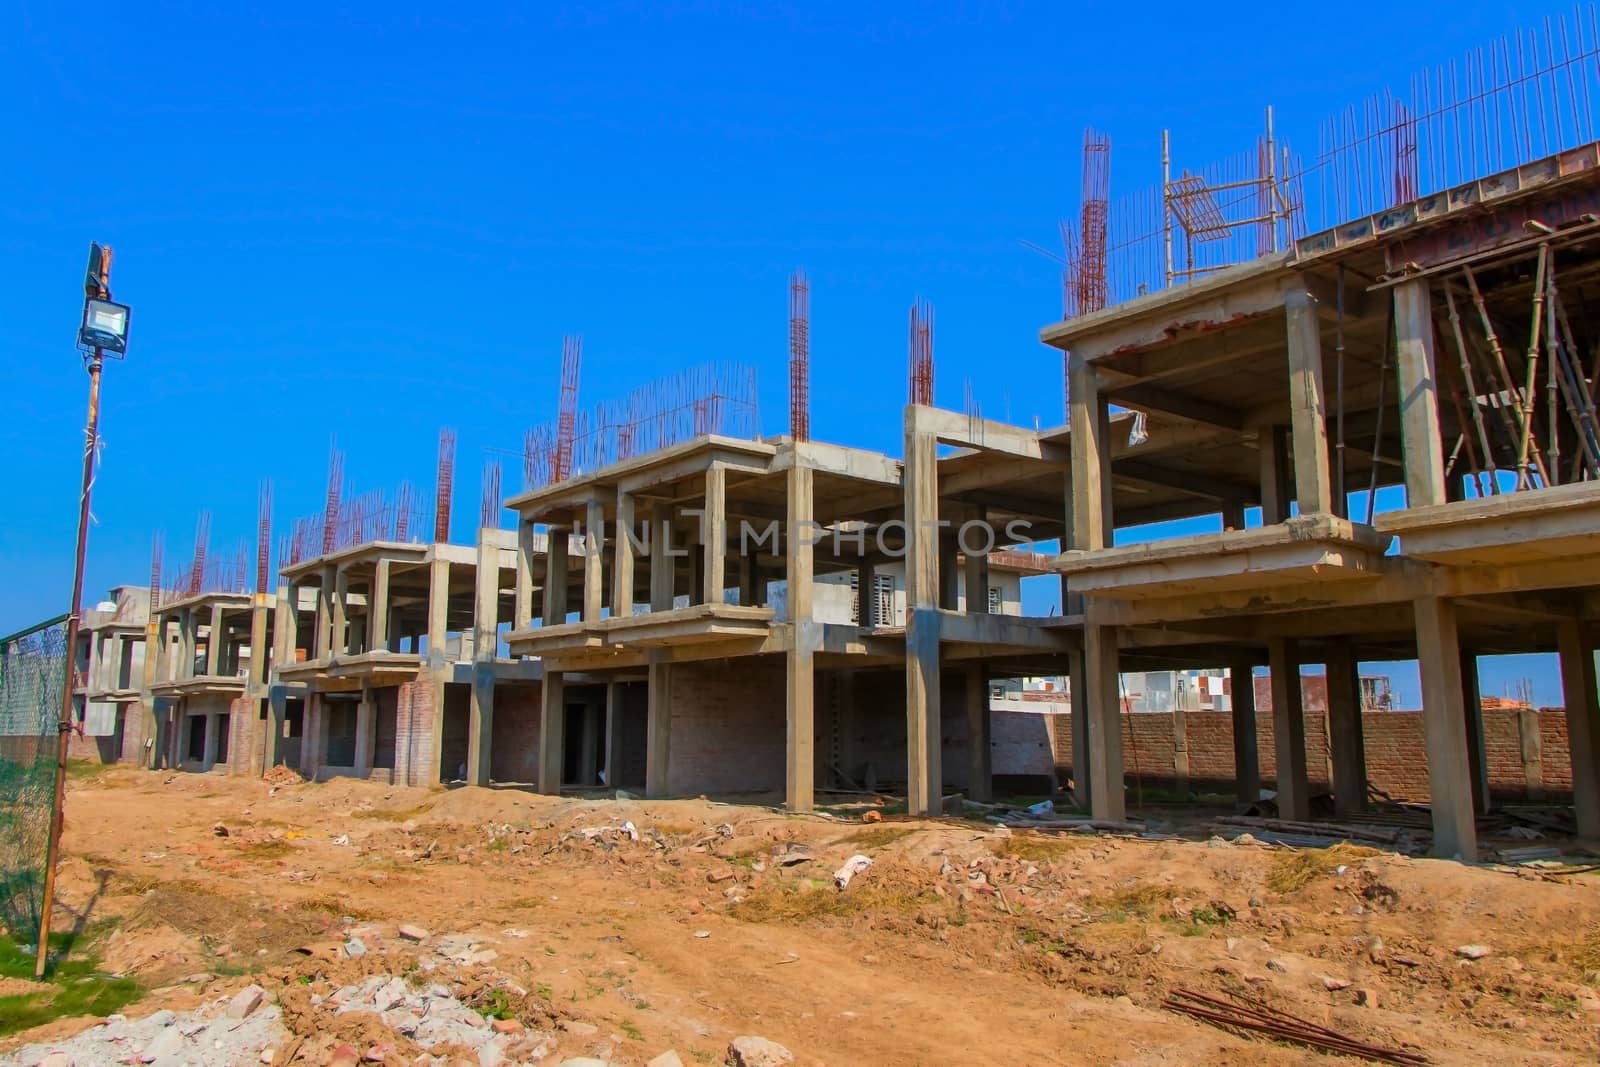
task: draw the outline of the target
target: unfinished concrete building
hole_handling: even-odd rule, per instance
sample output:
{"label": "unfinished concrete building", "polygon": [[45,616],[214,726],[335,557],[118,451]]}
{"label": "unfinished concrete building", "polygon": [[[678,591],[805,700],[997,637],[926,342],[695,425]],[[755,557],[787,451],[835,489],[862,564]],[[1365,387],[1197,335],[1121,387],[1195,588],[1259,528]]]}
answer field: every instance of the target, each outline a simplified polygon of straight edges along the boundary
{"label": "unfinished concrete building", "polygon": [[[1599,573],[1600,487],[1593,413],[1594,372],[1579,355],[1592,349],[1596,325],[1582,310],[1599,261],[1593,220],[1600,198],[1596,147],[1591,145],[1436,194],[1298,241],[1294,248],[1048,327],[1042,339],[1068,352],[1073,496],[1071,544],[1057,564],[1071,593],[1083,597],[1089,796],[1096,816],[1119,820],[1125,812],[1116,672],[1132,658],[1177,667],[1267,665],[1271,668],[1277,803],[1286,818],[1310,815],[1298,677],[1302,663],[1325,664],[1328,676],[1335,805],[1344,814],[1366,804],[1357,661],[1419,659],[1436,853],[1475,858],[1474,812],[1487,805],[1476,656],[1494,653],[1558,651],[1562,660],[1578,832],[1600,835],[1592,606]],[[1221,531],[1113,547],[1112,530],[1144,519],[1145,492],[1163,492],[1163,518],[1219,514]],[[1185,444],[1133,464],[1110,415],[1112,404],[1175,422]],[[1235,752],[1240,795],[1251,798],[1261,782],[1249,686],[1234,686]],[[1403,487],[1403,507],[1377,513],[1369,502],[1391,485]],[[1260,508],[1261,525],[1245,528],[1245,508]]]}
{"label": "unfinished concrete building", "polygon": [[69,756],[105,763],[141,760],[151,731],[142,692],[149,600],[147,589],[125,585],[112,588],[107,598],[82,614],[78,632],[78,646],[74,651],[73,735],[69,739]]}
{"label": "unfinished concrete building", "polygon": [[[509,622],[517,561],[510,532],[485,528],[476,546],[375,540],[289,564],[280,571],[274,642],[276,667],[271,688],[264,764],[289,766],[315,779],[349,775],[411,785],[431,785],[465,779],[487,784],[489,778],[474,775],[474,754],[496,751],[492,777],[503,782],[532,782],[535,770],[524,741],[537,724],[539,663],[515,661],[498,649],[501,621]],[[478,723],[493,724],[481,738]]]}

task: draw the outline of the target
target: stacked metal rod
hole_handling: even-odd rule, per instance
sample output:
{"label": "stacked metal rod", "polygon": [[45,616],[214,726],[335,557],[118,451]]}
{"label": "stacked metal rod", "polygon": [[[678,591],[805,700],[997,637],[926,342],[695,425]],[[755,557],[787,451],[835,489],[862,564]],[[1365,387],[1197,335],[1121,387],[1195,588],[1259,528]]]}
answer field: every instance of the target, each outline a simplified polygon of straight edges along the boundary
{"label": "stacked metal rod", "polygon": [[1260,1001],[1237,998],[1227,1000],[1186,989],[1176,989],[1162,1003],[1169,1010],[1227,1028],[1258,1034],[1312,1048],[1354,1056],[1371,1061],[1403,1065],[1424,1065],[1429,1062],[1424,1055],[1403,1049],[1382,1046],[1364,1041],[1271,1007]]}

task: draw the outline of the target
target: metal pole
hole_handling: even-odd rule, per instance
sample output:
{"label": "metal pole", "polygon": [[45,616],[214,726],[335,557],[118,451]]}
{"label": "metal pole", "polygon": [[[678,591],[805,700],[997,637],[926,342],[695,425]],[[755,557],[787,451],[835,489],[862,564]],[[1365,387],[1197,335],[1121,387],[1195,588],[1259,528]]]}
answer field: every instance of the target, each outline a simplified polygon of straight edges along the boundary
{"label": "metal pole", "polygon": [[1165,286],[1171,287],[1173,279],[1172,225],[1170,196],[1170,158],[1169,131],[1162,130],[1162,170],[1163,178],[1162,197],[1163,235],[1165,266]]}
{"label": "metal pole", "polygon": [[103,361],[102,349],[96,348],[88,363],[90,383],[72,597],[66,622],[66,645],[64,690],[58,723],[57,764],[35,971],[35,977],[42,979],[46,970],[48,955],[48,939],[63,824],[68,740],[72,727],[73,685],[76,654],[75,649],[80,619],[91,495],[98,428],[100,384]]}

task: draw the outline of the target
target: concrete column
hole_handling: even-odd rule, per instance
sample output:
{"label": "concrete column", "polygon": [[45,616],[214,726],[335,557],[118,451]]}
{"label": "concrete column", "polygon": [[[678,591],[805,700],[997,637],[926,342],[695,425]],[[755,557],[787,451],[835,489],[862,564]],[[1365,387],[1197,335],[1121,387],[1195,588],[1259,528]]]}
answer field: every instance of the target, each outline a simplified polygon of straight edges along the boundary
{"label": "concrete column", "polygon": [[147,752],[141,752],[139,764],[147,769],[157,769],[159,765],[159,752],[161,745],[161,719],[157,712],[157,702],[152,690],[159,676],[158,671],[164,656],[161,617],[153,613],[146,625],[145,652],[142,664],[142,678],[140,686],[140,706],[144,721]]}
{"label": "concrete column", "polygon": [[908,781],[908,812],[913,815],[937,814],[941,807],[942,784],[940,643],[942,623],[937,608],[940,585],[940,543],[938,527],[937,440],[931,435],[913,431],[914,408],[906,408],[906,448],[903,478],[905,508],[907,619],[906,634]]}
{"label": "concrete column", "polygon": [[467,783],[486,788],[490,783],[495,686],[493,665],[491,661],[477,660],[472,663],[468,732]]}
{"label": "concrete column", "polygon": [[614,536],[611,611],[612,617],[627,617],[633,613],[633,605],[635,574],[634,538],[635,528],[634,501],[632,495],[618,490],[616,507],[617,515]]}
{"label": "concrete column", "polygon": [[1542,758],[1542,740],[1538,710],[1531,708],[1522,708],[1518,710],[1519,752],[1527,799],[1531,801],[1540,801],[1544,798]]}
{"label": "concrete column", "polygon": [[265,594],[254,594],[252,601],[250,623],[250,648],[247,672],[248,676],[248,692],[253,694],[268,682],[268,617],[273,608],[273,601]]}
{"label": "concrete column", "polygon": [[857,567],[857,625],[864,629],[871,629],[884,621],[877,618],[876,577],[876,565],[874,561],[864,558]]}
{"label": "concrete column", "polygon": [[1424,278],[1396,285],[1393,290],[1400,417],[1408,508],[1445,503],[1444,448],[1441,434],[1433,330],[1428,283]]}
{"label": "concrete column", "polygon": [[371,771],[374,763],[373,754],[375,745],[376,713],[375,697],[369,684],[363,682],[357,710],[355,736],[354,761],[356,776],[365,778]]}
{"label": "concrete column", "polygon": [[1090,714],[1088,710],[1085,654],[1082,648],[1068,651],[1068,690],[1072,715],[1071,724],[1072,772],[1074,782],[1073,801],[1076,807],[1086,810],[1090,808],[1092,801],[1090,785],[1089,732]]}
{"label": "concrete column", "polygon": [[212,605],[210,613],[209,634],[207,641],[206,674],[212,676],[222,674],[224,647],[226,643],[223,608],[220,603]]}
{"label": "concrete column", "polygon": [[198,621],[193,608],[184,608],[179,617],[179,644],[180,660],[176,677],[180,679],[188,679],[195,677],[195,663],[197,651],[197,635]]}
{"label": "concrete column", "polygon": [[[427,636],[428,648],[427,665],[430,670],[441,670],[446,663],[450,564],[448,560],[436,558],[430,564],[429,576],[428,625]],[[442,707],[438,718],[442,720]]]}
{"label": "concrete column", "polygon": [[554,796],[562,791],[562,771],[566,758],[566,686],[560,670],[546,670],[539,706],[539,792]]}
{"label": "concrete column", "polygon": [[675,592],[675,567],[673,545],[673,513],[670,505],[658,504],[652,510],[652,524],[650,540],[650,583],[652,612],[668,611],[673,608]]}
{"label": "concrete column", "polygon": [[1473,808],[1474,812],[1486,814],[1490,811],[1490,799],[1488,769],[1477,656],[1474,652],[1463,648],[1460,656],[1463,691],[1462,703],[1467,741]]}
{"label": "concrete column", "polygon": [[1332,511],[1333,488],[1329,463],[1326,427],[1326,398],[1324,389],[1317,301],[1304,291],[1296,289],[1286,294],[1286,304],[1291,423],[1293,436],[1296,499],[1301,514],[1323,514]]}
{"label": "concrete column", "polygon": [[1594,650],[1585,638],[1578,620],[1562,622],[1557,628],[1572,777],[1573,797],[1578,837],[1592,841],[1600,840],[1600,704],[1597,700],[1596,672]]}
{"label": "concrete column", "polygon": [[703,561],[702,568],[702,599],[704,603],[715,605],[722,603],[726,580],[727,513],[726,504],[726,468],[714,463],[706,470],[702,544]]}
{"label": "concrete column", "polygon": [[1302,688],[1298,644],[1293,639],[1273,638],[1267,641],[1273,708],[1277,800],[1280,816],[1290,820],[1308,820],[1310,815]]}
{"label": "concrete column", "polygon": [[585,622],[599,622],[605,605],[604,588],[605,556],[604,545],[604,506],[597,497],[589,500],[586,509],[584,536],[583,587],[582,617]]}
{"label": "concrete column", "polygon": [[263,772],[277,765],[283,736],[286,713],[287,689],[281,685],[272,685],[268,692],[268,715],[264,727],[262,768]]}
{"label": "concrete column", "polygon": [[672,702],[671,683],[671,664],[664,650],[654,649],[648,653],[648,683],[646,778],[646,797],[653,799],[669,796],[669,775]]}
{"label": "concrete column", "polygon": [[1110,511],[1108,497],[1110,486],[1104,477],[1109,461],[1109,441],[1102,415],[1108,410],[1099,393],[1099,384],[1092,367],[1085,361],[1073,355],[1069,360],[1071,479],[1073,495],[1071,507],[1072,536],[1071,544],[1074,549],[1091,550],[1105,547],[1108,543],[1106,528]]}
{"label": "concrete column", "polygon": [[970,664],[967,669],[965,680],[969,741],[969,779],[967,795],[976,802],[989,803],[993,798],[992,751],[992,721],[986,669],[982,662]]}
{"label": "concrete column", "polygon": [[1235,769],[1236,797],[1242,805],[1255,804],[1260,798],[1261,786],[1256,704],[1253,666],[1248,659],[1238,659],[1230,666],[1232,735]]}
{"label": "concrete column", "polygon": [[1262,517],[1263,525],[1282,523],[1288,518],[1290,497],[1289,472],[1288,430],[1281,426],[1265,426],[1258,431]]}
{"label": "concrete column", "polygon": [[610,682],[605,686],[604,731],[604,784],[611,789],[620,788],[619,773],[621,768],[622,704],[622,683]]}
{"label": "concrete column", "polygon": [[766,599],[765,592],[765,581],[758,556],[753,554],[741,556],[741,580],[740,601],[741,605],[754,606],[764,605]]}
{"label": "concrete column", "polygon": [[326,750],[326,726],[323,694],[313,692],[306,696],[303,719],[300,772],[315,782],[321,770]]}
{"label": "concrete column", "polygon": [[298,586],[287,580],[281,578],[278,586],[273,620],[274,624],[274,663],[278,668],[294,662],[298,637]]}
{"label": "concrete column", "polygon": [[531,627],[533,619],[533,571],[536,554],[536,531],[533,521],[519,519],[517,527],[517,539],[513,629],[518,630]]}
{"label": "concrete column", "polygon": [[1333,774],[1332,778],[1335,813],[1341,817],[1358,814],[1365,807],[1367,783],[1359,667],[1349,640],[1340,639],[1330,643],[1326,664],[1328,714]]}
{"label": "concrete column", "polygon": [[346,566],[338,566],[336,572],[331,619],[331,646],[335,655],[349,654],[351,642],[348,616],[349,574]]}
{"label": "concrete column", "polygon": [[[989,612],[989,562],[987,553],[979,552],[969,554],[966,547],[962,546],[958,528],[957,546],[963,562],[966,593],[966,610],[968,614],[982,614]],[[988,535],[975,530],[967,536],[967,547],[981,548],[988,543]],[[981,523],[986,521],[986,510],[979,507],[969,514],[968,521]]]}
{"label": "concrete column", "polygon": [[202,769],[208,771],[215,765],[219,751],[220,735],[220,715],[214,713],[205,715],[204,746],[203,750]]}
{"label": "concrete column", "polygon": [[1476,835],[1470,785],[1470,770],[1462,695],[1460,648],[1455,608],[1449,600],[1431,596],[1417,599],[1414,608],[1434,835],[1434,854],[1443,858],[1458,856],[1471,863],[1477,860]]}
{"label": "concrete column", "polygon": [[1120,660],[1116,628],[1091,622],[1085,624],[1085,707],[1088,729],[1087,737],[1091,811],[1095,818],[1121,822],[1126,815],[1121,724]]}
{"label": "concrete column", "polygon": [[375,574],[367,607],[367,636],[366,645],[368,651],[387,650],[389,641],[390,591],[391,561],[387,559],[379,559],[375,566]]}
{"label": "concrete column", "polygon": [[1181,704],[1182,692],[1174,692],[1174,703],[1171,715],[1173,746],[1173,771],[1176,789],[1179,795],[1186,798],[1189,791],[1190,768],[1187,744],[1185,710]]}
{"label": "concrete column", "polygon": [[600,748],[604,722],[605,709],[599,704],[592,701],[585,704],[582,734],[580,740],[579,774],[577,784],[587,786],[596,785],[596,773],[599,766]]}
{"label": "concrete column", "polygon": [[498,531],[486,529],[481,531],[476,549],[474,580],[473,633],[473,657],[475,661],[491,665],[498,655],[498,646],[500,587],[499,550],[494,538]]}
{"label": "concrete column", "polygon": [[568,588],[568,563],[570,530],[550,524],[547,528],[547,566],[544,586],[543,623],[547,626],[561,625],[566,621]]}
{"label": "concrete column", "polygon": [[335,574],[335,568],[327,565],[323,569],[316,602],[316,631],[313,649],[313,657],[318,660],[325,660],[331,655],[332,647],[333,609]]}
{"label": "concrete column", "polygon": [[814,805],[815,765],[815,653],[821,642],[821,624],[814,619],[813,472],[796,444],[786,479],[788,528],[786,583],[791,637],[786,654],[786,806],[794,811],[810,811]]}

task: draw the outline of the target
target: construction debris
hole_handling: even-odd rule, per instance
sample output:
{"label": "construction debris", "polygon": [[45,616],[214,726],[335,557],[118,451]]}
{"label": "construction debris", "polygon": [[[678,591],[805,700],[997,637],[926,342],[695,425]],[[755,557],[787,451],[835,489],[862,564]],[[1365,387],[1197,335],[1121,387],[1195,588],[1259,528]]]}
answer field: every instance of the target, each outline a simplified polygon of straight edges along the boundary
{"label": "construction debris", "polygon": [[1167,1009],[1225,1027],[1245,1032],[1258,1033],[1279,1040],[1322,1050],[1350,1055],[1371,1061],[1403,1065],[1423,1065],[1430,1062],[1420,1053],[1368,1043],[1271,1007],[1259,1001],[1236,997],[1226,1000],[1187,989],[1177,989],[1162,1002]]}

